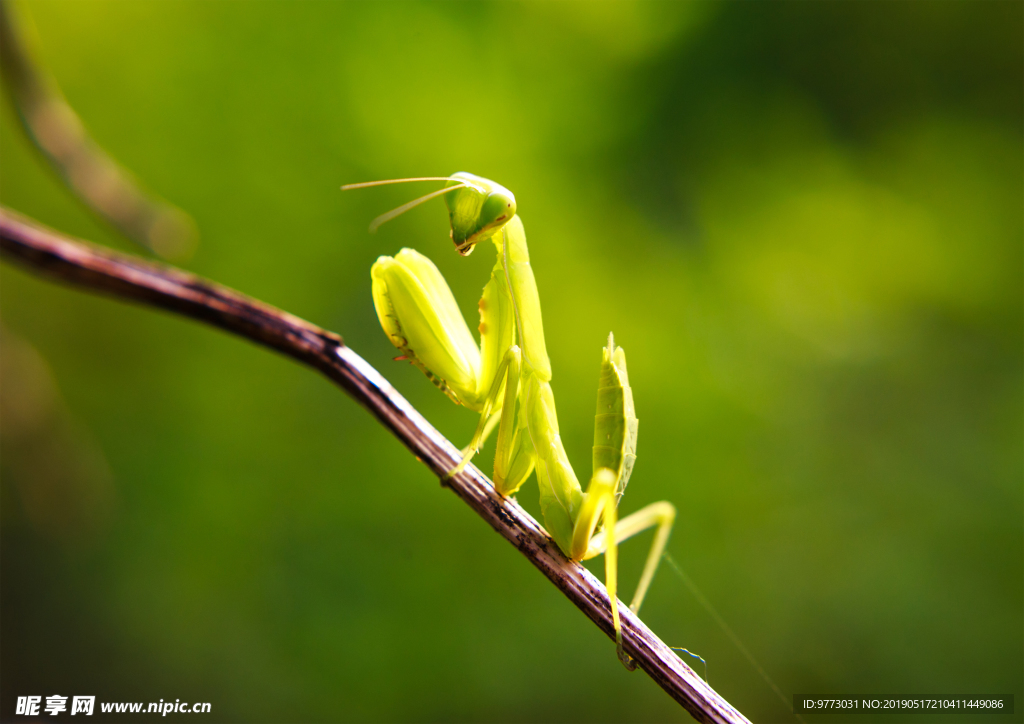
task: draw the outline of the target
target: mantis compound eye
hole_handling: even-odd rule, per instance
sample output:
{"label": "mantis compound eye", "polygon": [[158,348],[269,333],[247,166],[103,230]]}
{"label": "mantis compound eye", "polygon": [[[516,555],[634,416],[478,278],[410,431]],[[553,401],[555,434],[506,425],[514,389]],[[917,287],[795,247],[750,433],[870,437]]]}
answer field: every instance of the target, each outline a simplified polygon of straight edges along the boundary
{"label": "mantis compound eye", "polygon": [[512,218],[516,212],[515,198],[509,193],[503,193],[498,190],[488,195],[483,204],[480,214],[480,218],[483,229],[495,230]]}

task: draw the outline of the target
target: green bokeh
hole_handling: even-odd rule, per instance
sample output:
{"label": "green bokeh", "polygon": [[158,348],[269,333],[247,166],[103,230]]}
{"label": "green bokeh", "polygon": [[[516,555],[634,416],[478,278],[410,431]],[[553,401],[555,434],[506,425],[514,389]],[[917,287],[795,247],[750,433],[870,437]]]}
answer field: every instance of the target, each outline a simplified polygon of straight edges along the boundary
{"label": "green bokeh", "polygon": [[[484,249],[465,260],[452,252],[440,202],[417,209],[368,236],[368,221],[411,197],[411,186],[341,194],[340,183],[465,170],[493,178],[516,192],[541,293],[563,438],[577,468],[587,471],[600,347],[610,329],[626,350],[640,424],[639,458],[622,512],[665,498],[680,508],[670,551],[787,695],[1014,696],[1021,721],[1024,636],[1022,213],[1024,158],[1024,7],[1019,2],[781,3],[86,2],[30,3],[45,61],[95,138],[149,186],[194,215],[203,238],[187,268],[338,332],[453,441],[466,441],[476,421],[395,356],[375,319],[368,270],[377,255],[411,245],[435,259],[470,319],[493,258]],[[610,642],[516,552],[450,494],[361,408],[311,371],[243,341],[179,318],[53,285],[5,265],[0,272],[2,317],[21,363],[2,380],[8,391],[55,384],[47,443],[72,459],[59,481],[19,459],[18,428],[6,419],[2,499],[2,715],[8,721],[17,694],[95,694],[104,701],[209,700],[217,721],[685,721],[689,717],[643,674],[624,672]],[[711,684],[754,721],[791,721],[787,710],[668,567],[656,577],[643,617],[663,639],[707,658]],[[0,117],[0,202],[73,235],[133,250],[79,207],[35,154],[7,106]],[[625,592],[639,576],[644,542],[623,549]],[[518,497],[536,513],[536,487],[530,482]]]}

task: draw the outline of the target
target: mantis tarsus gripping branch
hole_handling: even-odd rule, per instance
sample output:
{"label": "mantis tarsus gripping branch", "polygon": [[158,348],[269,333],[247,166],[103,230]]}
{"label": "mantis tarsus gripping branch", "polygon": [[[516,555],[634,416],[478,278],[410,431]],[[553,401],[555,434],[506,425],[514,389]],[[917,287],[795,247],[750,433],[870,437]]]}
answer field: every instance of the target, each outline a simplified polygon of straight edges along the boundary
{"label": "mantis tarsus gripping branch", "polygon": [[618,521],[617,508],[634,466],[638,425],[623,352],[610,333],[603,355],[595,423],[592,476],[585,493],[568,460],[559,432],[537,288],[530,262],[524,229],[512,193],[501,185],[471,174],[458,172],[450,177],[419,178],[348,185],[344,189],[411,181],[445,180],[446,186],[376,218],[370,230],[422,202],[443,195],[448,206],[452,240],[459,254],[468,255],[478,243],[491,239],[497,249],[497,260],[480,301],[480,342],[477,346],[444,278],[430,259],[411,249],[402,249],[395,257],[381,256],[372,268],[374,302],[382,326],[395,347],[453,400],[480,414],[480,422],[454,474],[464,468],[494,428],[498,427],[493,479],[497,491],[504,496],[514,495],[535,469],[545,527],[566,557],[579,562],[605,553],[607,588],[611,602],[618,656],[631,671],[636,665],[623,649],[617,599],[617,544],[655,525],[657,531],[630,608],[638,612],[657,567],[675,519],[675,508],[668,502],[656,502]]}

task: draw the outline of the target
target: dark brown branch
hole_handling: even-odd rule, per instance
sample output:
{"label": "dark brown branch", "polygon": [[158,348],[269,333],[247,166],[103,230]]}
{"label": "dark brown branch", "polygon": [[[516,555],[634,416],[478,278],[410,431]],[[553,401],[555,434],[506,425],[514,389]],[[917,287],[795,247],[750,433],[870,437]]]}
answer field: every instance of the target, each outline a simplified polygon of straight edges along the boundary
{"label": "dark brown branch", "polygon": [[[541,526],[513,501],[498,496],[489,480],[472,465],[447,481],[444,476],[461,460],[459,450],[434,429],[376,370],[343,343],[339,336],[239,293],[184,272],[68,238],[0,207],[0,252],[8,259],[40,273],[103,293],[142,302],[204,321],[279,351],[323,372],[368,410],[457,495],[513,545],[546,576],[610,638],[614,636],[606,587],[582,566],[567,560]],[[621,604],[624,649],[653,680],[700,722],[744,722],[748,721],[689,668],[625,606]]]}

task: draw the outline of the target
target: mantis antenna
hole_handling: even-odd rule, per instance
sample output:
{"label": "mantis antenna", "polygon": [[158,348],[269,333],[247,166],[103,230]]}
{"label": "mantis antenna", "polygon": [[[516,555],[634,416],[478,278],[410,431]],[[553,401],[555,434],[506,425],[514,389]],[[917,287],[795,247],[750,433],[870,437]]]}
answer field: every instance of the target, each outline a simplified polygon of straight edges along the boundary
{"label": "mantis antenna", "polygon": [[[413,200],[379,216],[371,222],[369,229],[370,233],[375,233],[380,226],[420,204],[451,191],[463,188],[471,187],[478,188],[472,184],[465,182],[435,191]],[[384,180],[344,185],[340,188],[344,191],[399,183],[425,181],[451,181],[451,177],[415,177],[411,178]]]}
{"label": "mantis antenna", "polygon": [[410,182],[429,181],[448,181],[451,177],[414,177],[410,178],[383,180],[350,184],[341,186],[341,190],[350,190],[385,185]]}
{"label": "mantis antenna", "polygon": [[468,184],[461,183],[456,185],[438,190],[422,196],[379,216],[371,222],[369,229],[370,233],[375,233],[380,226],[416,206],[436,197],[457,189],[466,188]]}

